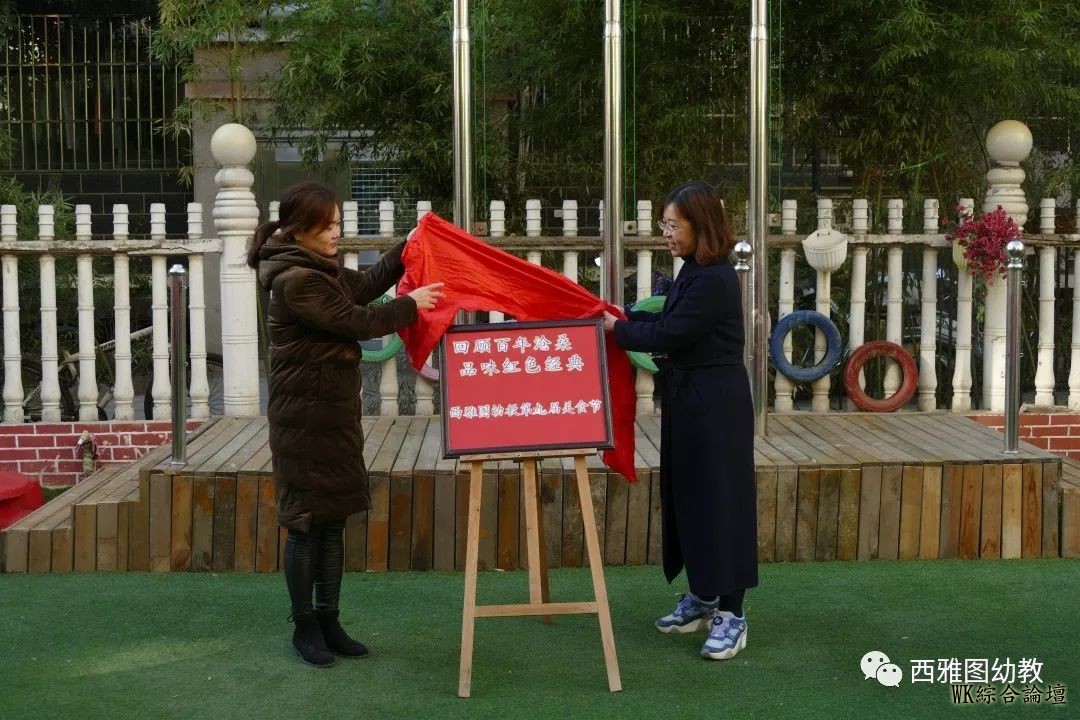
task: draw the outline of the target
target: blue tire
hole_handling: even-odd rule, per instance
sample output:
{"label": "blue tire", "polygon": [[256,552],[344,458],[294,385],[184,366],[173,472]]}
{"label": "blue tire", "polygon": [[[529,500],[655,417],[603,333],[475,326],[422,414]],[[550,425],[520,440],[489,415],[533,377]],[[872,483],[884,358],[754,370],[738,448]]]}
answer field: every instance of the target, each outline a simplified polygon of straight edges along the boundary
{"label": "blue tire", "polygon": [[[769,348],[772,363],[776,370],[795,382],[814,382],[828,375],[841,359],[841,340],[839,331],[830,318],[821,313],[814,311],[803,310],[790,313],[778,321],[771,335]],[[783,347],[785,339],[795,327],[804,325],[813,327],[822,331],[825,337],[827,347],[825,357],[817,364],[810,367],[799,367],[792,364],[784,354]]]}

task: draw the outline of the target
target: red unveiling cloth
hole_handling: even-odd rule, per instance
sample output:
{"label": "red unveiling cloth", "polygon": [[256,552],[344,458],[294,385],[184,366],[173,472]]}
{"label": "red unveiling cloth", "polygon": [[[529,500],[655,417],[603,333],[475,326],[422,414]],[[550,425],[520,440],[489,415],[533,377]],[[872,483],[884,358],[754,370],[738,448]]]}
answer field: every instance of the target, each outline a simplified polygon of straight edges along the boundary
{"label": "red unveiling cloth", "polygon": [[[625,318],[622,309],[605,303],[579,285],[555,272],[529,263],[481,241],[432,213],[428,213],[420,221],[402,256],[406,271],[398,286],[398,294],[404,294],[417,287],[443,281],[446,294],[434,310],[421,312],[418,321],[400,332],[414,367],[421,368],[459,311],[502,311],[522,321],[588,318],[600,316],[604,310]],[[635,395],[633,373],[627,356],[609,337],[606,344],[615,446],[603,455],[604,463],[632,483],[636,480],[634,458]]]}

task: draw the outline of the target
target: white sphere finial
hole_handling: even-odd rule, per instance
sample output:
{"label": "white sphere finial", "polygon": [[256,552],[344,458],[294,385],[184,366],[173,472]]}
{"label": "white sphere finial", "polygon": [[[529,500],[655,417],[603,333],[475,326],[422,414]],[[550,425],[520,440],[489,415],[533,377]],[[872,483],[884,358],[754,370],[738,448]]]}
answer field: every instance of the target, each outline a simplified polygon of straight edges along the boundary
{"label": "white sphere finial", "polygon": [[985,144],[989,156],[997,163],[1003,165],[1017,165],[1028,157],[1033,147],[1033,139],[1030,130],[1024,123],[1014,120],[1002,120],[996,124],[988,131]]}
{"label": "white sphere finial", "polygon": [[228,123],[220,127],[213,133],[210,145],[211,153],[220,166],[245,166],[254,159],[256,151],[256,141],[253,133],[246,126],[236,123]]}

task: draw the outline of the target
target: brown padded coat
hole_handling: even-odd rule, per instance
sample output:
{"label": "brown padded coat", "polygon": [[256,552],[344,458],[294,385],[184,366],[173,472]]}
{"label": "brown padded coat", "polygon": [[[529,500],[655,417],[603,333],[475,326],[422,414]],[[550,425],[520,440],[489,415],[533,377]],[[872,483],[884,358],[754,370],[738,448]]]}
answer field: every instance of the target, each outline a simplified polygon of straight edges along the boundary
{"label": "brown padded coat", "polygon": [[363,455],[360,355],[358,341],[385,336],[415,321],[418,311],[415,301],[407,295],[377,306],[365,307],[393,287],[405,271],[401,259],[404,242],[393,248],[365,273],[341,267],[339,258],[321,256],[298,246],[291,238],[273,237],[261,248],[258,276],[261,285],[270,292],[267,319],[270,353],[268,420],[279,525],[303,531],[309,530],[312,520],[340,519],[369,508],[368,475]]}

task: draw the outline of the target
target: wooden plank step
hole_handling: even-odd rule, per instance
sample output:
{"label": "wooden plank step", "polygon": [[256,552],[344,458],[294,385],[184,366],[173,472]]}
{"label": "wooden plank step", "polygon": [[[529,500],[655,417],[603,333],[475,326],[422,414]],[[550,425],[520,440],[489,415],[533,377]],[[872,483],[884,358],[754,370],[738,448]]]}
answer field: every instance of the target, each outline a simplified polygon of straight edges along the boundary
{"label": "wooden plank step", "polygon": [[[888,558],[1080,556],[1080,461],[1032,450],[1013,458],[1000,453],[1000,436],[943,413],[861,414],[802,414],[775,415],[768,436],[755,439],[759,557],[764,561]],[[272,571],[280,569],[283,534],[275,521],[272,463],[266,418],[221,418],[192,433],[186,468],[170,468],[170,446],[161,446],[129,466],[106,468],[13,526],[1,551],[7,571],[40,572],[67,570],[165,570]],[[347,570],[448,569],[462,566],[469,465],[441,457],[442,427],[437,417],[362,418],[374,502],[372,512],[352,515],[345,526]],[[586,458],[589,484],[604,564],[660,562],[661,526],[659,506],[661,417],[645,414],[635,419],[635,483],[612,475],[596,454]],[[486,568],[526,568],[520,467],[514,459],[496,460],[484,466],[481,560]],[[548,567],[582,565],[581,510],[569,458],[544,458],[540,464],[540,502]]]}
{"label": "wooden plank step", "polygon": [[388,570],[407,570],[411,567],[413,519],[412,515],[415,492],[414,470],[425,436],[429,421],[429,417],[412,417],[408,423],[404,440],[396,458],[390,467],[389,487]]}
{"label": "wooden plank step", "polygon": [[867,449],[866,445],[851,435],[841,432],[835,423],[828,422],[821,418],[810,415],[799,418],[799,425],[852,458],[855,462],[860,464],[877,462],[881,459]]}
{"label": "wooden plank step", "polygon": [[[86,509],[79,511],[84,518],[87,545],[81,547],[81,569],[96,570],[97,548],[97,504],[115,499],[117,503],[137,487],[138,470],[168,457],[171,447],[164,446],[153,450],[125,467],[110,466],[97,471],[72,488],[21,520],[5,531],[5,568],[10,567],[11,572],[29,571],[31,539],[34,546],[34,571],[66,571],[74,568],[74,552],[73,531],[76,506],[81,505]],[[105,523],[111,541],[112,518],[107,507]],[[90,538],[90,514],[94,515],[93,538]],[[118,516],[115,525],[118,530],[121,523]],[[192,433],[197,436],[206,426]],[[11,555],[12,563],[7,562],[7,555]],[[31,538],[31,528],[37,528]],[[21,560],[25,551],[26,561]],[[46,524],[38,525],[39,520]]]}
{"label": "wooden plank step", "polygon": [[441,417],[433,417],[429,430],[433,429],[438,434],[437,457],[435,462],[434,481],[433,562],[435,570],[451,570],[455,568],[456,546],[456,473],[457,465],[456,460],[442,457]]}
{"label": "wooden plank step", "polygon": [[[927,414],[927,417],[937,419],[938,426],[951,433],[961,442],[968,442],[971,449],[978,448],[979,452],[985,453],[988,460],[1003,452],[1003,434],[966,417],[941,413]],[[1018,452],[1015,458],[1019,460],[1055,460],[1058,456],[1022,441],[1018,445]]]}
{"label": "wooden plank step", "polygon": [[402,445],[406,440],[408,430],[411,424],[411,417],[387,418],[392,424],[383,443],[368,467],[371,507],[368,513],[367,566],[368,571],[386,571],[389,563],[390,522],[391,499],[390,475]]}
{"label": "wooden plank step", "polygon": [[[101,487],[97,493],[86,497],[74,507],[72,515],[72,536],[73,569],[77,571],[108,570],[126,570],[128,565],[128,512],[124,511],[124,522],[121,518],[120,500],[130,495],[131,489],[139,487],[142,473],[148,468],[168,459],[171,453],[171,446],[161,446],[153,450],[138,461],[125,467],[105,486]],[[124,550],[120,549],[120,531],[122,525],[124,529]],[[124,567],[118,567],[122,559]]]}
{"label": "wooden plank step", "polygon": [[94,473],[42,506],[36,509],[7,528],[5,532],[17,530],[28,530],[37,525],[47,517],[53,515],[57,509],[73,505],[76,498],[81,498],[105,482],[122,469],[118,466],[104,468]]}
{"label": "wooden plank step", "polygon": [[[1070,460],[1068,477],[1063,472],[1060,478],[1061,496],[1060,512],[1061,516],[1060,538],[1061,556],[1072,558],[1080,557],[1080,464],[1075,464]],[[1062,467],[1063,471],[1066,466],[1063,461]]]}
{"label": "wooden plank step", "polygon": [[[225,473],[235,473],[236,469],[232,462],[238,451],[246,447],[253,438],[268,427],[262,418],[251,418],[237,424],[236,434],[230,439],[226,439],[228,435],[220,435],[212,445],[220,448],[197,466],[191,459],[188,464],[184,474],[198,475],[203,474],[211,475]],[[244,461],[252,457],[248,454]]]}
{"label": "wooden plank step", "polygon": [[835,444],[819,437],[814,428],[808,427],[803,418],[798,416],[776,416],[773,420],[777,430],[786,430],[790,436],[788,441],[811,454],[816,454],[819,459],[818,464],[824,467],[851,466],[858,465],[860,461],[840,448]]}
{"label": "wooden plank step", "polygon": [[111,465],[101,468],[49,502],[21,519],[6,530],[13,530],[32,527],[38,519],[46,515],[51,515],[56,508],[73,505],[75,501],[84,499],[87,493],[97,489],[102,484],[112,479],[116,474],[132,468],[137,468],[160,459],[162,451],[169,453],[168,447],[155,449],[138,459],[127,465]]}
{"label": "wooden plank step", "polygon": [[[18,521],[5,531],[6,539],[4,565],[7,572],[53,572],[53,534],[55,530],[65,531],[70,528],[72,508],[81,498],[94,492],[120,471],[119,466],[105,469],[94,474]],[[55,570],[70,570],[70,559],[65,566],[61,555],[59,566]]]}
{"label": "wooden plank step", "polygon": [[866,449],[868,453],[874,455],[878,460],[872,464],[918,463],[918,451],[904,443],[897,443],[895,439],[859,421],[858,417],[838,416],[831,416],[820,421],[827,422],[834,427],[838,433],[849,436]]}

